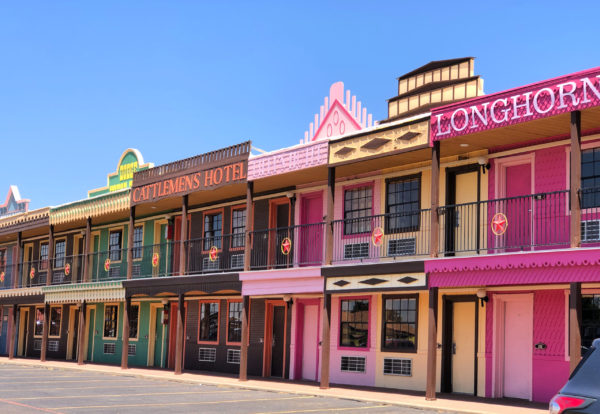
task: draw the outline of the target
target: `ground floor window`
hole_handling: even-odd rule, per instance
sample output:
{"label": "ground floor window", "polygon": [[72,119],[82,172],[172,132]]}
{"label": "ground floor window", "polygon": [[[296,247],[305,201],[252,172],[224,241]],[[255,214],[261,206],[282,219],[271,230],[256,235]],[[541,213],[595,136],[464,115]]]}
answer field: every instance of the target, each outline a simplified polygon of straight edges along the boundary
{"label": "ground floor window", "polygon": [[50,317],[49,336],[54,337],[60,337],[60,332],[62,316],[62,307],[58,306],[59,307],[50,307]]}
{"label": "ground floor window", "polygon": [[118,305],[105,305],[104,320],[104,338],[117,338],[117,329]]}
{"label": "ground floor window", "polygon": [[382,319],[383,325],[383,334],[382,349],[403,352],[416,352],[417,348],[417,295],[409,296],[384,296],[384,302]]}
{"label": "ground floor window", "polygon": [[600,295],[582,295],[582,333],[581,344],[586,347],[590,347],[594,339],[600,338]]}
{"label": "ground floor window", "polygon": [[35,310],[35,319],[34,336],[42,336],[43,334],[43,327],[45,310],[44,307],[36,307]]}
{"label": "ground floor window", "polygon": [[129,324],[129,339],[138,339],[139,311],[139,304],[131,304],[129,310],[128,314]]}
{"label": "ground floor window", "polygon": [[241,342],[242,310],[243,306],[242,302],[229,302],[228,317],[227,342]]}
{"label": "ground floor window", "polygon": [[369,320],[369,299],[344,299],[340,301],[340,338],[339,345],[343,347],[348,347],[363,348],[368,346]]}
{"label": "ground floor window", "polygon": [[219,314],[219,302],[200,302],[200,311],[199,332],[198,341],[209,342],[218,342]]}

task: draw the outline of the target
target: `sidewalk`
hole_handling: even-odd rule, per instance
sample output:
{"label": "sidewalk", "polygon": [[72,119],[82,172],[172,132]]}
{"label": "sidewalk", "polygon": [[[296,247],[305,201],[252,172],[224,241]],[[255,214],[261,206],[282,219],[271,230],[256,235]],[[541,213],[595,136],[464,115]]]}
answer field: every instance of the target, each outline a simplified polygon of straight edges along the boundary
{"label": "sidewalk", "polygon": [[265,391],[275,391],[296,394],[333,397],[425,409],[465,413],[494,414],[547,414],[548,410],[545,404],[528,403],[499,400],[493,400],[474,397],[463,397],[443,395],[434,401],[426,401],[422,393],[411,393],[369,388],[352,388],[340,386],[334,386],[326,390],[321,390],[315,383],[303,383],[257,379],[253,379],[243,382],[234,377],[222,376],[218,374],[210,375],[203,373],[184,373],[180,375],[176,375],[171,371],[136,368],[123,370],[118,366],[92,364],[78,365],[74,362],[60,361],[48,361],[43,363],[38,360],[26,359],[16,359],[10,360],[6,357],[0,357],[0,364],[40,367],[40,368],[73,370],[160,379],[165,380],[258,390]]}

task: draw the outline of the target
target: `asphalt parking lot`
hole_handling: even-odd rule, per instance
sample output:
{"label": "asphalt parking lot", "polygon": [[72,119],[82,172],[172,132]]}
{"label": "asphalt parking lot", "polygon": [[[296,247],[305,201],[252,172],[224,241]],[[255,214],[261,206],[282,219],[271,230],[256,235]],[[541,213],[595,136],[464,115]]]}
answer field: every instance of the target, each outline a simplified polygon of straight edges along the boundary
{"label": "asphalt parking lot", "polygon": [[331,413],[340,412],[430,414],[438,412],[343,399],[251,390],[211,385],[188,384],[175,381],[147,379],[130,376],[11,365],[0,365],[0,413],[6,414],[13,413],[146,413],[250,413],[279,414],[290,413]]}

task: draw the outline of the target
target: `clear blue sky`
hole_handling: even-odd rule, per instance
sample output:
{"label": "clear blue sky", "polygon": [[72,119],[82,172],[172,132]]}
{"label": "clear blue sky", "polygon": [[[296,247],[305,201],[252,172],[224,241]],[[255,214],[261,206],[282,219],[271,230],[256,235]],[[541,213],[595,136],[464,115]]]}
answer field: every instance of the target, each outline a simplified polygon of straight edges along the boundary
{"label": "clear blue sky", "polygon": [[511,1],[499,2],[477,1],[331,1],[271,2],[249,1],[44,1],[0,1],[0,197],[2,202],[10,184],[18,184],[23,197],[32,199],[31,209],[85,198],[87,190],[105,185],[107,174],[115,169],[119,157],[127,146],[139,149],[147,161],[161,164],[251,139],[255,145],[268,151],[298,143],[328,92],[331,83],[341,80],[378,120],[386,117],[386,99],[396,95],[396,77],[430,61],[465,56],[476,56],[475,72],[484,78],[486,94],[600,65],[599,29],[600,1]]}

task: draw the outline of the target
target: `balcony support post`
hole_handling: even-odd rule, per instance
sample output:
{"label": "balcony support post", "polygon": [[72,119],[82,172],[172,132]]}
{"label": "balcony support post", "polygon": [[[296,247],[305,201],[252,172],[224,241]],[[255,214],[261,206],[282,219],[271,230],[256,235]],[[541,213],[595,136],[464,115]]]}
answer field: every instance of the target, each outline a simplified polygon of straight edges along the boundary
{"label": "balcony support post", "polygon": [[42,340],[40,356],[40,362],[46,362],[46,355],[48,343],[49,326],[49,317],[50,309],[49,304],[45,304],[43,309],[44,309],[43,321]]}
{"label": "balcony support post", "polygon": [[186,245],[188,241],[188,230],[187,232],[188,224],[187,220],[188,210],[188,195],[184,195],[182,198],[182,208],[181,231],[180,258],[179,269],[179,275],[183,277],[186,273],[187,264]]}
{"label": "balcony support post", "polygon": [[16,326],[16,321],[17,313],[18,309],[16,304],[11,306],[9,313],[9,317],[8,334],[9,340],[8,347],[9,345],[8,354],[8,359],[14,359],[15,344],[16,332],[17,331]]}
{"label": "balcony support post", "polygon": [[133,247],[134,239],[135,217],[135,206],[131,206],[130,211],[128,231],[127,252],[127,280],[132,279],[133,275],[132,276],[133,268]]}
{"label": "balcony support post", "polygon": [[78,365],[84,365],[84,344],[85,328],[86,314],[85,316],[86,310],[86,302],[82,301],[79,314],[79,322],[78,320],[79,325],[77,339],[77,360]]}
{"label": "balcony support post", "polygon": [[83,274],[82,278],[84,282],[89,282],[91,279],[89,269],[89,264],[91,252],[90,250],[92,245],[91,240],[91,226],[92,222],[91,217],[88,217],[86,221],[85,240],[85,256],[83,266]]}
{"label": "balcony support post", "polygon": [[[321,374],[320,389],[328,389],[330,385],[330,332],[331,310],[331,294],[327,293],[324,293],[322,303],[322,330],[321,353]],[[323,292],[326,292],[325,288]]]}
{"label": "balcony support post", "polygon": [[569,309],[569,348],[570,372],[572,373],[581,359],[581,310],[582,306],[581,299],[581,283],[578,282],[570,284]]}
{"label": "balcony support post", "polygon": [[176,340],[175,355],[175,369],[174,373],[178,375],[182,374],[183,357],[185,332],[184,331],[184,294],[180,293],[178,296],[178,305],[177,314],[173,316],[177,318]]}
{"label": "balcony support post", "polygon": [[248,324],[250,301],[250,297],[244,294],[243,298],[242,319],[240,353],[239,381],[247,381],[247,370],[248,352],[249,332],[249,328]]}
{"label": "balcony support post", "polygon": [[46,281],[46,285],[49,286],[52,284],[52,278],[54,263],[54,226],[50,224],[49,229],[48,252],[47,274]]}
{"label": "balcony support post", "polygon": [[[246,211],[245,234],[244,257],[244,271],[249,271],[251,267],[252,238],[251,235],[252,228],[253,208],[253,181],[247,182],[246,199]],[[241,369],[240,374],[241,376]]]}
{"label": "balcony support post", "polygon": [[436,377],[437,369],[436,365],[437,361],[437,329],[438,307],[438,287],[433,287],[429,289],[429,303],[428,326],[427,368],[426,387],[426,400],[436,400]]}
{"label": "balcony support post", "polygon": [[439,189],[440,167],[440,141],[434,141],[432,149],[431,187],[431,208],[430,243],[430,257],[437,257],[439,249]]}
{"label": "balcony support post", "polygon": [[131,297],[127,296],[125,299],[123,317],[123,323],[122,346],[121,369],[128,369],[128,354],[129,338],[130,324],[129,315],[131,307]]}
{"label": "balcony support post", "polygon": [[580,196],[581,184],[581,111],[571,111],[570,132],[571,141],[570,150],[570,204],[571,208],[570,227],[570,244],[571,248],[576,248],[581,246],[581,200]]}
{"label": "balcony support post", "polygon": [[333,228],[334,203],[335,191],[335,167],[328,167],[328,183],[326,193],[326,226],[325,241],[326,245],[325,256],[325,265],[331,265],[333,261],[334,235]]}
{"label": "balcony support post", "polygon": [[19,278],[22,277],[23,271],[19,269],[19,265],[21,262],[22,255],[21,254],[22,236],[22,232],[17,232],[17,242],[15,256],[15,260],[13,260],[14,265],[13,274],[13,288],[19,288]]}

